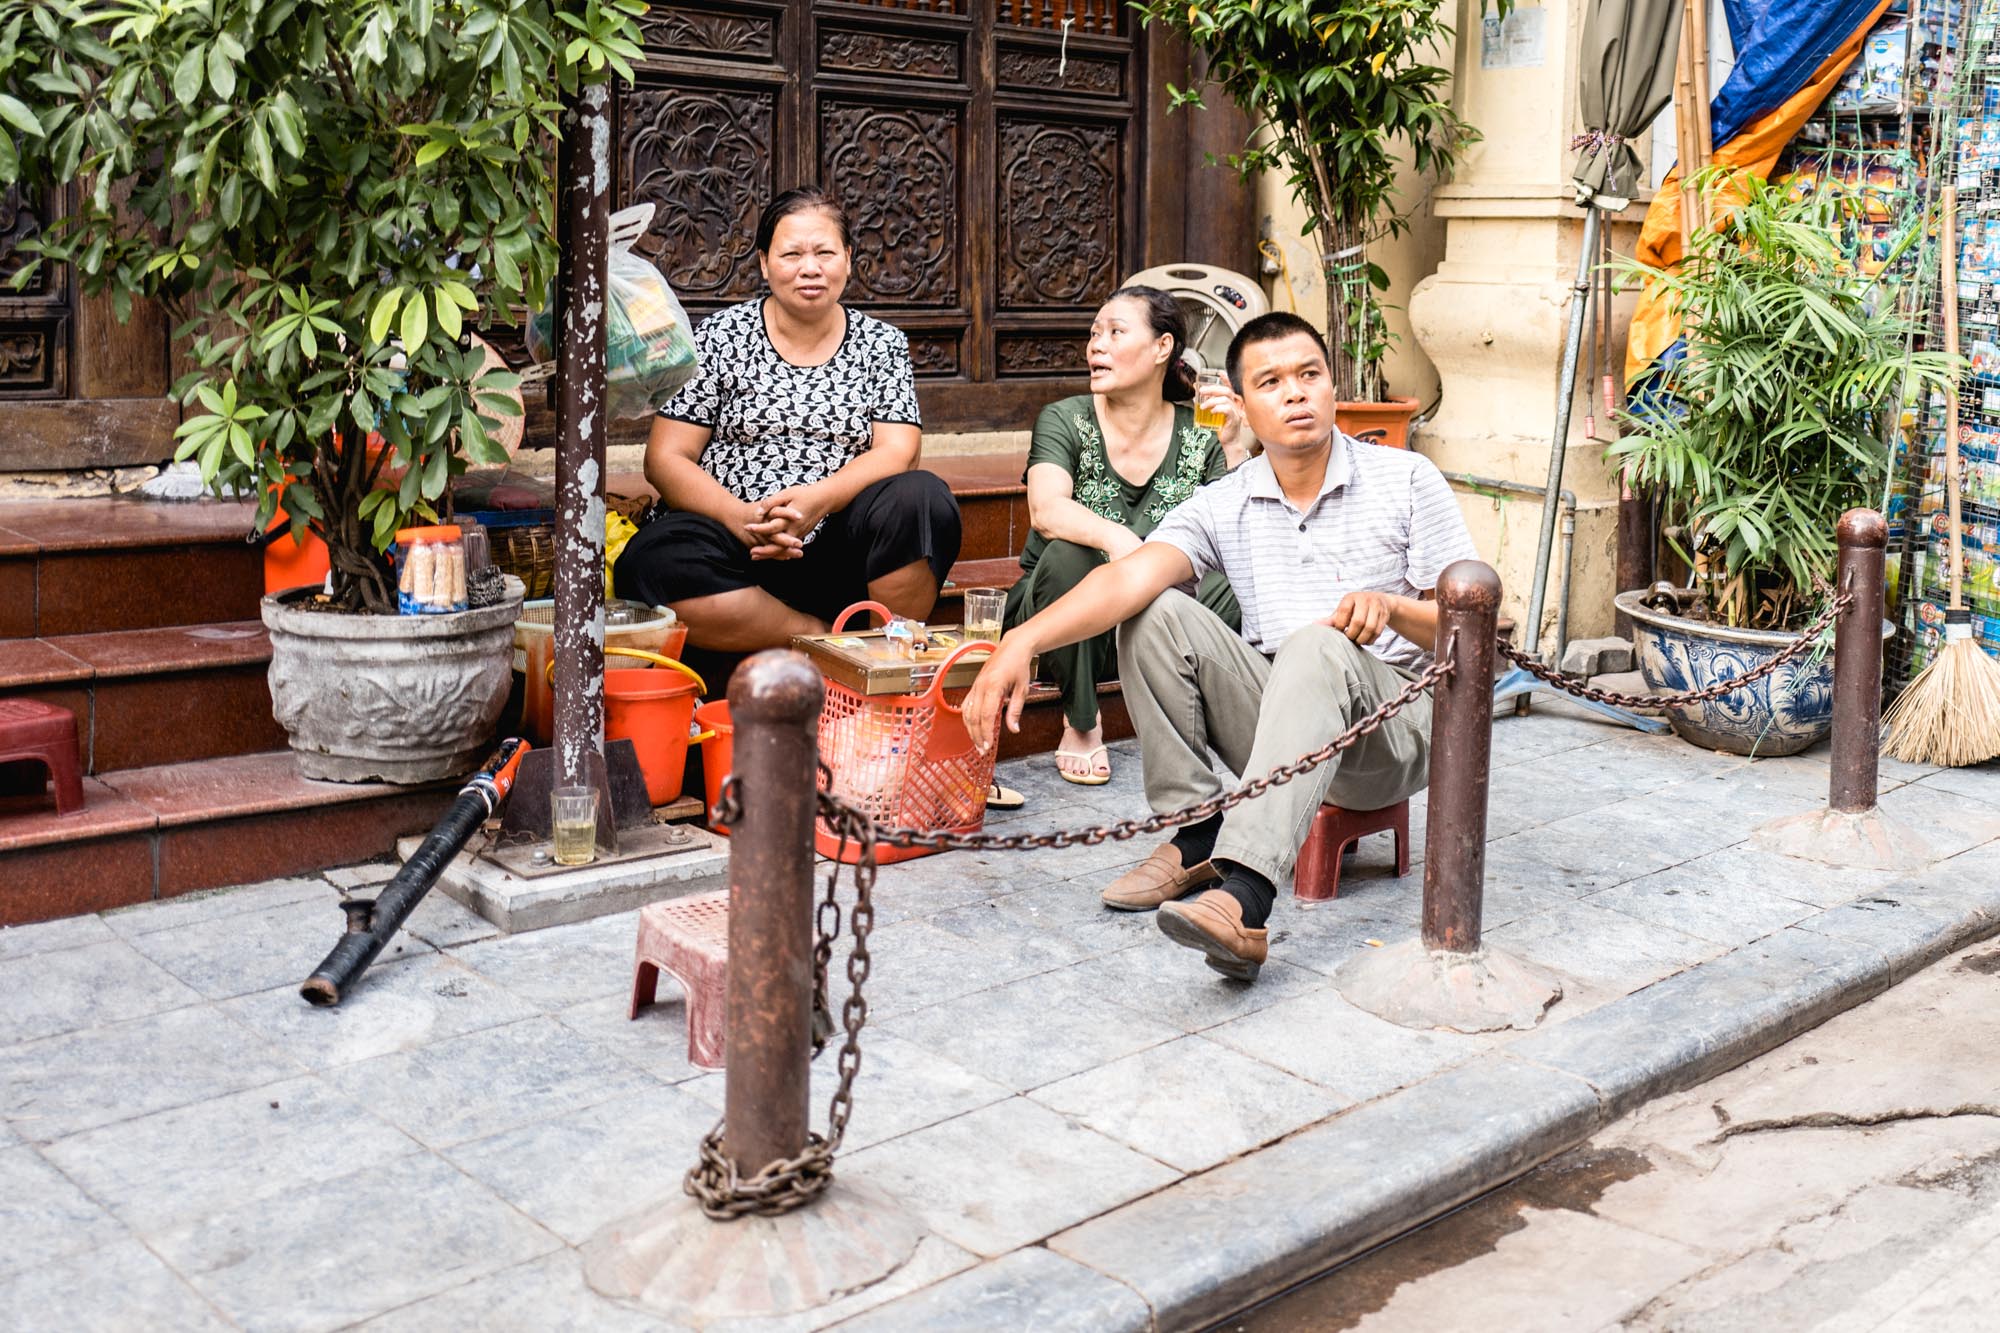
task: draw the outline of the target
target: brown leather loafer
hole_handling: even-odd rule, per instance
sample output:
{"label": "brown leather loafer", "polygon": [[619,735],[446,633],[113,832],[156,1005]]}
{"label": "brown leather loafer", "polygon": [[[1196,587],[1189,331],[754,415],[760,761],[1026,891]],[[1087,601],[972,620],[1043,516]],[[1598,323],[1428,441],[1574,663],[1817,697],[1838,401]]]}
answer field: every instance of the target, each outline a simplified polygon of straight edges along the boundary
{"label": "brown leather loafer", "polygon": [[1101,899],[1108,908],[1123,911],[1142,911],[1153,910],[1197,888],[1221,879],[1211,861],[1203,861],[1192,867],[1182,868],[1180,851],[1171,841],[1154,849],[1147,859],[1120,876],[1102,891]]}
{"label": "brown leather loafer", "polygon": [[1208,966],[1228,977],[1245,981],[1254,980],[1268,956],[1267,930],[1247,928],[1243,923],[1241,904],[1226,890],[1211,889],[1188,901],[1168,902],[1161,907],[1157,921],[1162,932],[1176,943],[1203,951]]}

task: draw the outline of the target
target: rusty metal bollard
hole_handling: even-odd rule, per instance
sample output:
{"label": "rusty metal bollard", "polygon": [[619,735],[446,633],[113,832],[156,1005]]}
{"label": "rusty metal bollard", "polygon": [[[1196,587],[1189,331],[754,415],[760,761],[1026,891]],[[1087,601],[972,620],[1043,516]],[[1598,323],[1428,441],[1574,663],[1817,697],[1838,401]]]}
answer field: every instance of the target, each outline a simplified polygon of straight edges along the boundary
{"label": "rusty metal bollard", "polygon": [[1436,585],[1439,614],[1438,653],[1449,653],[1455,669],[1434,688],[1424,883],[1422,940],[1427,949],[1471,954],[1480,948],[1491,739],[1494,657],[1501,586],[1495,570],[1479,561],[1460,561],[1444,569]]}
{"label": "rusty metal bollard", "polygon": [[724,1148],[742,1176],[751,1177],[770,1163],[799,1156],[808,1142],[814,935],[813,906],[813,824],[816,808],[817,724],[823,697],[822,678],[803,655],[785,650],[757,654],[737,670],[728,692],[734,735],[734,766],[742,813],[731,831]]}
{"label": "rusty metal bollard", "polygon": [[1836,588],[1852,598],[1836,621],[1829,806],[1834,811],[1856,815],[1876,807],[1881,729],[1882,625],[1884,598],[1884,570],[1887,529],[1883,515],[1873,510],[1856,508],[1843,513],[1837,527],[1838,561]]}

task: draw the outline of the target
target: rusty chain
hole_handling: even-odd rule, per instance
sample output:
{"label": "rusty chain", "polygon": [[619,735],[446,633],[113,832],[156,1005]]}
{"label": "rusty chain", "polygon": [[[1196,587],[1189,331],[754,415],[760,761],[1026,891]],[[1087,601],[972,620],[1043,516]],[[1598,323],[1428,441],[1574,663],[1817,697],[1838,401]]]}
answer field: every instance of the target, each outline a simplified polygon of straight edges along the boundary
{"label": "rusty chain", "polygon": [[[822,761],[818,767],[817,815],[840,840],[816,912],[813,964],[812,1051],[818,1057],[834,1034],[827,982],[834,943],[841,934],[842,914],[837,891],[843,855],[850,841],[860,850],[852,872],[857,897],[848,919],[854,945],[846,964],[850,990],[840,1013],[844,1038],[837,1057],[838,1081],[830,1104],[828,1133],[809,1132],[807,1145],[797,1156],[769,1163],[753,1177],[743,1178],[723,1148],[720,1122],[700,1141],[698,1162],[684,1177],[683,1187],[709,1217],[723,1221],[751,1215],[774,1216],[796,1209],[817,1197],[831,1183],[833,1165],[851,1117],[853,1088],[861,1063],[860,1036],[868,1011],[863,989],[872,964],[867,944],[872,929],[877,835],[870,815],[831,792],[832,772]],[[727,827],[741,816],[741,794],[733,774],[724,782],[716,813],[717,822]]]}
{"label": "rusty chain", "polygon": [[1585,680],[1561,672],[1502,642],[1496,648],[1503,658],[1554,688],[1579,698],[1624,709],[1681,707],[1713,701],[1759,681],[1801,657],[1815,647],[1823,633],[1852,602],[1851,594],[1845,590],[1830,599],[1822,613],[1791,643],[1767,661],[1749,671],[1702,688],[1674,694],[1629,694],[1590,687]]}
{"label": "rusty chain", "polygon": [[[843,1039],[837,1060],[838,1081],[830,1103],[828,1133],[809,1132],[807,1147],[798,1156],[769,1163],[753,1177],[743,1178],[723,1149],[721,1122],[701,1140],[698,1163],[684,1176],[684,1189],[709,1217],[719,1220],[784,1214],[813,1200],[831,1184],[835,1157],[851,1117],[853,1088],[861,1065],[860,1035],[868,1014],[863,989],[872,965],[867,943],[872,927],[877,844],[950,850],[1025,850],[1101,844],[1207,820],[1314,770],[1374,732],[1453,671],[1455,661],[1449,651],[1408,682],[1404,689],[1320,748],[1233,789],[1178,810],[1077,829],[1038,834],[957,833],[877,826],[870,815],[832,792],[832,773],[820,762],[816,813],[845,851],[851,841],[860,851],[852,871],[857,899],[847,918],[854,945],[846,966],[850,989],[840,1016]],[[1757,682],[1808,652],[1853,598],[1843,589],[1795,641],[1756,669],[1704,688],[1675,695],[1630,695],[1592,688],[1500,642],[1495,648],[1501,656],[1560,691],[1619,707],[1673,707],[1713,700]],[[835,855],[816,911],[813,977],[813,1055],[818,1056],[835,1033],[827,985],[834,944],[841,934],[842,914],[837,892],[842,860]],[[741,817],[741,790],[734,775],[725,779],[715,813],[718,824],[731,826]]]}
{"label": "rusty chain", "polygon": [[897,847],[921,846],[940,850],[1023,850],[1081,845],[1092,846],[1111,840],[1122,840],[1206,820],[1312,771],[1375,731],[1454,669],[1448,652],[1408,682],[1404,689],[1321,748],[1235,788],[1179,810],[1085,828],[1042,834],[1002,834],[925,831],[892,826],[876,830],[878,841]]}

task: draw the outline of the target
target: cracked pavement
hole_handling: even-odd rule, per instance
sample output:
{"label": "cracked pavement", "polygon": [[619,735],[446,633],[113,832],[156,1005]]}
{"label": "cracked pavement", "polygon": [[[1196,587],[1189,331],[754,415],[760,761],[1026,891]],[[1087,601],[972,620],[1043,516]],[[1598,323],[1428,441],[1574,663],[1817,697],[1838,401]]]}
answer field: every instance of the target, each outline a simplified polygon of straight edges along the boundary
{"label": "cracked pavement", "polygon": [[1708,1084],[1650,1104],[1580,1147],[1424,1229],[1224,1326],[1240,1333],[1399,1333],[1446,1328],[1565,1330],[1632,1329],[1657,1333],[1794,1330],[1852,1333],[1909,1329],[1933,1333],[1993,1329],[2000,1273],[2000,948],[1986,942],[1948,957],[1900,986]]}

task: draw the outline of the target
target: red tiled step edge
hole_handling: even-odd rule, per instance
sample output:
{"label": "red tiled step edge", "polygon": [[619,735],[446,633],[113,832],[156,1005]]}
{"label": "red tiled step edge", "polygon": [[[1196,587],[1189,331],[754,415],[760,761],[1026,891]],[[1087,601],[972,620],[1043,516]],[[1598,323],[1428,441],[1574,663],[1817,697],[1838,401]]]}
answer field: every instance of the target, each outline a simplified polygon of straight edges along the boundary
{"label": "red tiled step edge", "polygon": [[246,621],[0,641],[0,695],[27,695],[75,712],[87,771],[96,772],[270,750],[285,743],[284,733],[272,718],[266,675],[270,652],[267,632],[258,621]]}
{"label": "red tiled step edge", "polygon": [[55,816],[46,798],[0,798],[0,925],[15,925],[319,869],[389,852],[397,838],[429,829],[448,804],[459,784],[447,782],[418,787],[314,782],[300,777],[289,750],[119,771],[85,780],[85,809],[68,816]]}

